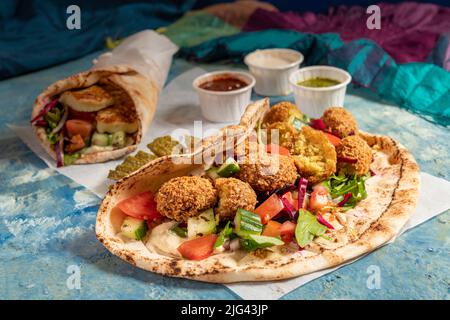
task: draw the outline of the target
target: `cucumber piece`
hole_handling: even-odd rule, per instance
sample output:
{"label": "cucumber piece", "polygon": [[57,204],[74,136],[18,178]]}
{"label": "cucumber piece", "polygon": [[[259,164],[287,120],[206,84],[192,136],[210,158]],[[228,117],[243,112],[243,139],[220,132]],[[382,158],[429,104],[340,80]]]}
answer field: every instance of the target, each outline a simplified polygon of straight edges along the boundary
{"label": "cucumber piece", "polygon": [[239,164],[232,158],[229,158],[218,168],[217,173],[220,177],[229,177],[239,172],[240,170]]}
{"label": "cucumber piece", "polygon": [[235,231],[236,234],[244,238],[252,234],[258,235],[262,233],[263,227],[260,216],[259,215],[243,209],[239,208],[236,213],[234,221]]}
{"label": "cucumber piece", "polygon": [[211,234],[216,232],[216,221],[213,209],[208,209],[200,214],[199,216],[193,217],[188,218],[187,225],[187,232],[188,238],[193,238],[197,236]]}
{"label": "cucumber piece", "polygon": [[107,146],[111,144],[111,135],[102,133],[94,132],[91,139],[91,143],[92,145],[103,146]]}
{"label": "cucumber piece", "polygon": [[302,127],[306,125],[298,118],[296,116],[292,121],[292,123],[293,127],[297,130],[301,130]]}
{"label": "cucumber piece", "polygon": [[117,131],[119,132],[114,132],[112,135],[111,142],[112,146],[116,148],[121,148],[125,146],[126,144],[126,133],[122,131]]}
{"label": "cucumber piece", "polygon": [[272,237],[259,235],[250,234],[247,238],[241,240],[241,243],[242,247],[248,251],[253,251],[257,249],[261,249],[271,247],[273,246],[284,245],[284,242],[280,239],[276,237]]}
{"label": "cucumber piece", "polygon": [[212,167],[207,170],[206,171],[207,176],[213,180],[214,180],[220,177],[217,172],[218,170],[218,168],[216,167]]}
{"label": "cucumber piece", "polygon": [[139,240],[140,240],[145,236],[148,229],[147,225],[145,221],[146,220],[142,220],[131,217],[125,217],[124,221],[122,222],[121,229],[121,233],[125,236],[132,239]]}

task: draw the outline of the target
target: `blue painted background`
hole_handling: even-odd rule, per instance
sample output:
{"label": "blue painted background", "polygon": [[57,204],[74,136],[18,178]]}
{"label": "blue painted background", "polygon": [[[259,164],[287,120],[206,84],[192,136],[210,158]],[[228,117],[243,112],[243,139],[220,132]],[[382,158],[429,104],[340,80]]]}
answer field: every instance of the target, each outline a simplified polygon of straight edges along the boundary
{"label": "blue painted background", "polygon": [[[96,213],[100,200],[89,191],[63,176],[52,171],[23,144],[5,124],[12,123],[25,123],[30,115],[32,102],[42,89],[51,83],[68,75],[88,68],[92,59],[97,53],[76,61],[38,72],[0,82],[0,204],[0,299],[235,299],[239,297],[223,286],[164,277],[140,270],[111,255],[95,238],[94,227]],[[285,299],[448,299],[450,295],[450,253],[449,249],[450,211],[431,220],[399,237],[395,243],[382,248],[354,263],[313,281],[283,297]],[[425,172],[450,180],[449,150],[450,132],[447,128],[437,126],[396,107],[383,104],[367,91],[359,89],[351,89],[346,105],[354,114],[363,130],[392,136],[410,149]],[[81,290],[69,290],[66,284],[69,275],[66,271],[69,265],[78,265],[81,271]],[[381,289],[369,290],[366,285],[367,267],[377,265],[381,271]],[[189,63],[176,59],[170,73],[170,79],[194,66]],[[199,65],[206,69],[219,67]]]}

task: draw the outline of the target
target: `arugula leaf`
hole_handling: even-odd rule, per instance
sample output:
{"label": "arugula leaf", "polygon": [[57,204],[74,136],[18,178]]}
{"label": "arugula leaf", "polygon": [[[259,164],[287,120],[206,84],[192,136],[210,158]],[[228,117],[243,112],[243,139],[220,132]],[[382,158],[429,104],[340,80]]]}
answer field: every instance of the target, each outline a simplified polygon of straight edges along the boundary
{"label": "arugula leaf", "polygon": [[323,183],[325,187],[329,190],[330,194],[333,199],[341,200],[345,194],[350,192],[352,195],[352,199],[351,197],[344,206],[345,207],[353,208],[360,201],[367,197],[367,193],[365,187],[365,182],[369,176],[347,176],[343,174],[333,175]]}
{"label": "arugula leaf", "polygon": [[254,251],[254,250],[266,248],[279,245],[283,245],[284,243],[281,239],[277,237],[273,237],[258,235],[251,234],[246,238],[241,239],[240,243],[243,248],[248,251]]}
{"label": "arugula leaf", "polygon": [[311,242],[312,242],[315,236],[322,236],[327,231],[327,227],[323,225],[318,222],[316,217],[308,211],[300,208],[297,225],[295,231],[295,237],[297,242],[300,247],[304,247]]}
{"label": "arugula leaf", "polygon": [[222,246],[225,240],[225,238],[230,238],[233,233],[233,230],[231,226],[231,221],[228,221],[224,228],[219,234],[217,239],[213,247],[216,248]]}

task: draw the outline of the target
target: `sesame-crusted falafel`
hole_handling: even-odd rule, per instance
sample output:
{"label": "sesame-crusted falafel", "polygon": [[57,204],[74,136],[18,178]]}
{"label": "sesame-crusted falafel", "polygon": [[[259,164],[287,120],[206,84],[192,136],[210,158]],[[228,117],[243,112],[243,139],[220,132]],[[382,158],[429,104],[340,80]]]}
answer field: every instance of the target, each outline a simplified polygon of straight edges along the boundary
{"label": "sesame-crusted falafel", "polygon": [[325,180],[336,171],[336,152],[334,147],[322,131],[316,130],[305,125],[302,129],[295,143],[293,156],[295,164],[301,176],[307,179],[312,184]]}
{"label": "sesame-crusted falafel", "polygon": [[278,103],[271,107],[264,117],[263,124],[267,126],[274,123],[279,122],[292,122],[293,118],[303,119],[303,115],[296,105],[287,101],[283,101]]}
{"label": "sesame-crusted falafel", "polygon": [[292,153],[295,142],[297,138],[298,132],[292,125],[286,122],[276,122],[267,126],[268,143],[276,144],[286,148]]}
{"label": "sesame-crusted falafel", "polygon": [[326,109],[322,117],[322,119],[328,131],[337,136],[341,138],[344,138],[351,135],[355,135],[358,133],[358,129],[356,121],[353,116],[349,111],[342,107],[332,107]]}
{"label": "sesame-crusted falafel", "polygon": [[209,179],[204,178],[197,176],[184,176],[173,178],[163,184],[156,194],[157,209],[159,213],[171,219],[178,221],[187,221],[188,218],[199,215],[204,210],[214,207],[217,200],[217,191]]}
{"label": "sesame-crusted falafel", "polygon": [[[342,138],[340,145],[336,149],[338,160],[337,167],[338,165],[338,171],[348,174],[365,175],[368,171],[373,158],[372,150],[365,140],[358,136],[349,136],[343,139]],[[357,161],[354,164],[351,160]]]}
{"label": "sesame-crusted falafel", "polygon": [[243,181],[233,178],[217,178],[215,181],[215,187],[218,189],[219,201],[216,211],[219,215],[221,220],[228,219],[233,219],[238,208],[241,208],[249,211],[253,211],[257,202],[257,198],[256,194],[249,184]]}
{"label": "sesame-crusted falafel", "polygon": [[297,171],[292,158],[291,157],[267,153],[259,157],[255,161],[247,162],[240,165],[240,172],[236,175],[239,179],[249,183],[254,190],[263,192],[266,191],[272,191],[288,184],[293,184],[298,176]]}

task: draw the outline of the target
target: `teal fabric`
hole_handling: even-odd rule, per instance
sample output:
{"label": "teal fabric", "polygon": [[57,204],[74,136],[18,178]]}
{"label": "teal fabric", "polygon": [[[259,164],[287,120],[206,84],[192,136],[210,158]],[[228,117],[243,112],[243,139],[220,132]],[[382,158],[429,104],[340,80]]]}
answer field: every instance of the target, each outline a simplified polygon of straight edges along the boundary
{"label": "teal fabric", "polygon": [[195,12],[190,12],[166,28],[161,28],[159,31],[171,39],[176,44],[181,47],[190,47],[211,39],[236,34],[241,32],[241,30],[227,23],[223,20],[212,14],[202,11],[193,11]]}
{"label": "teal fabric", "polygon": [[[176,0],[171,0],[163,2],[151,2],[144,0],[115,0],[101,1],[81,0],[77,1],[65,0],[51,0],[47,1],[29,0],[1,0],[0,7],[0,80],[74,59],[105,47],[105,41],[106,37],[121,38],[145,29],[152,29],[167,25],[173,22],[194,6],[195,0],[184,1]],[[75,3],[80,7],[81,15],[81,30],[68,30],[66,26],[66,20],[69,16],[66,12],[68,6]]]}
{"label": "teal fabric", "polygon": [[180,55],[196,61],[211,62],[227,60],[241,61],[246,54],[257,49],[280,47],[281,48],[291,48],[302,52],[306,58],[302,66],[322,64],[336,66],[347,70],[352,76],[354,84],[369,88],[386,100],[420,115],[427,119],[445,126],[450,125],[450,73],[438,66],[426,63],[417,63],[397,64],[384,50],[371,40],[361,39],[344,43],[337,34],[312,34],[302,33],[290,30],[266,30],[254,32],[247,32],[225,37],[210,40],[193,47],[185,47],[180,50]]}

